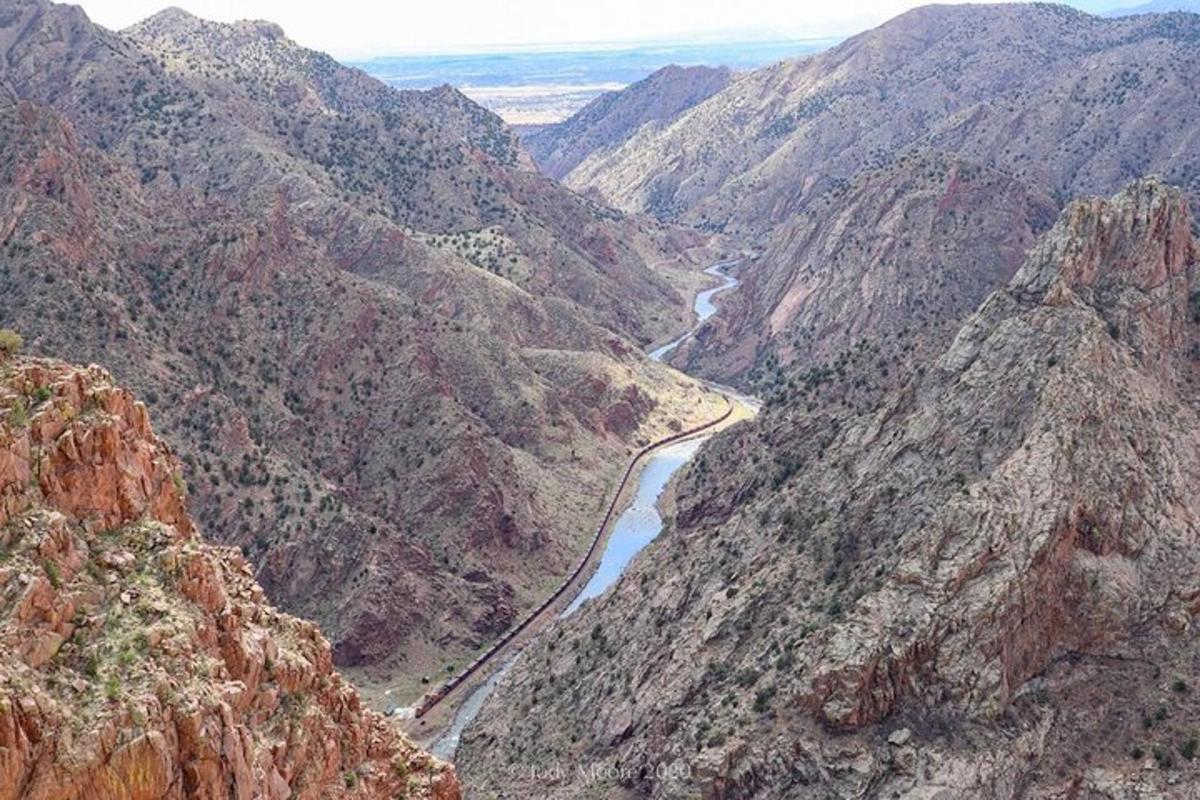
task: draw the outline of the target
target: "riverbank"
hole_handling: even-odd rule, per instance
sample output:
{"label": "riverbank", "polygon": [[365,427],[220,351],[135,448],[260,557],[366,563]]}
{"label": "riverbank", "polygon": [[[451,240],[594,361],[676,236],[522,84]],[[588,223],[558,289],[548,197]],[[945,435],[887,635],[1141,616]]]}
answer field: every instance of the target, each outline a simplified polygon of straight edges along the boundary
{"label": "riverbank", "polygon": [[[667,450],[698,439],[702,441],[720,430],[757,413],[758,402],[727,387],[707,384],[710,389],[721,394],[730,406],[719,419],[656,441],[636,454],[619,483],[587,552],[573,571],[546,602],[534,609],[512,630],[453,678],[404,714],[404,726],[408,734],[441,757],[451,759],[464,729],[474,719],[502,674],[532,637],[556,618],[570,613],[587,600],[604,593],[617,579],[634,556],[661,532],[663,522],[658,513],[659,498],[671,478],[692,456],[699,445],[686,447],[686,457],[678,459],[647,485],[644,478]],[[659,362],[677,346],[696,332],[717,309],[714,297],[737,286],[740,280],[728,273],[741,259],[723,259],[703,271],[722,280],[721,285],[698,291],[692,300],[697,322],[682,336],[647,353],[650,358]],[[621,534],[620,547],[613,549],[613,537]],[[640,509],[634,505],[640,499]]]}
{"label": "riverbank", "polygon": [[467,667],[425,698],[414,708],[404,710],[399,716],[406,721],[405,729],[414,739],[432,738],[431,733],[448,723],[443,714],[435,713],[445,706],[453,695],[459,702],[469,686],[477,683],[493,669],[507,651],[515,652],[547,622],[553,619],[585,584],[596,565],[596,560],[603,552],[606,539],[629,497],[628,492],[639,483],[640,472],[653,454],[666,447],[700,436],[707,436],[726,426],[735,417],[740,419],[751,410],[732,400],[727,400],[728,408],[720,417],[698,426],[666,437],[648,445],[636,454],[627,468],[587,551],[580,562],[549,599],[527,614],[525,618]]}

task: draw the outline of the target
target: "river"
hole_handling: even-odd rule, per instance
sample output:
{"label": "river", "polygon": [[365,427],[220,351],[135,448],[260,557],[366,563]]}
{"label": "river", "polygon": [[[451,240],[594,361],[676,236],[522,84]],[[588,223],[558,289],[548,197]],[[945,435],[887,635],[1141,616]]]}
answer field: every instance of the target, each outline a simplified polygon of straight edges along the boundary
{"label": "river", "polygon": [[721,279],[723,283],[717,287],[699,292],[695,299],[694,306],[697,322],[693,327],[676,339],[650,352],[648,357],[660,362],[673,350],[689,338],[716,312],[717,308],[713,300],[716,295],[738,285],[740,281],[726,271],[739,261],[734,259],[718,262],[706,269],[705,273]]}
{"label": "river", "polygon": [[[615,583],[633,558],[661,532],[663,523],[657,507],[658,500],[673,474],[690,460],[708,436],[700,436],[662,448],[650,456],[639,474],[636,493],[632,502],[617,518],[608,537],[598,565],[591,577],[580,592],[562,613],[561,617],[569,616],[588,600],[599,596]],[[472,691],[456,712],[452,724],[429,747],[430,753],[444,760],[452,760],[466,728],[476,717],[500,680],[520,655],[512,654],[490,677]],[[706,273],[723,279],[723,285],[697,293],[694,305],[698,323],[681,337],[648,353],[650,358],[660,361],[673,349],[693,334],[718,309],[713,302],[714,295],[738,285],[738,280],[725,271],[737,261],[722,261],[706,269]]]}

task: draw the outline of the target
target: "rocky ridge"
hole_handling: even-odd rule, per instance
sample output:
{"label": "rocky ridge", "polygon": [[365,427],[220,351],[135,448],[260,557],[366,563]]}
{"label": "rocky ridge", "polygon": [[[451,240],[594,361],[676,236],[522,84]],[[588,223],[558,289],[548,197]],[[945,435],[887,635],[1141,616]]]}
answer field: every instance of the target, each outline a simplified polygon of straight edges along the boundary
{"label": "rocky ridge", "polygon": [[[676,520],[602,602],[591,604],[518,663],[465,741],[458,760],[465,781],[486,797],[530,787],[525,776],[556,776],[550,797],[648,796],[921,798],[1190,797],[1194,793],[1200,724],[1193,665],[1200,654],[1195,554],[1200,431],[1200,299],[1196,271],[1197,250],[1185,195],[1148,179],[1110,199],[1072,203],[1006,287],[989,297],[942,353],[876,410],[865,413],[789,404],[766,410],[758,423],[730,430],[704,449],[678,487]],[[563,763],[584,765],[584,770],[552,771]]]}
{"label": "rocky ridge", "polygon": [[75,367],[56,361],[20,358],[0,352],[0,751],[0,798],[7,800],[152,800],[175,798],[457,798],[461,795],[453,770],[418,750],[378,715],[364,709],[357,694],[332,668],[332,649],[315,626],[270,607],[248,564],[235,549],[211,546],[198,535],[187,513],[181,465],[150,427],[147,409],[98,367]]}
{"label": "rocky ridge", "polygon": [[622,208],[644,210],[755,236],[790,218],[821,193],[867,169],[881,167],[915,147],[932,148],[1010,173],[1015,179],[1064,199],[1095,191],[1115,191],[1128,180],[1152,173],[1194,189],[1200,174],[1193,121],[1198,103],[1192,82],[1200,49],[1200,17],[1184,13],[1107,19],[1051,4],[921,6],[826,52],[754,71],[660,130],[648,130],[615,151],[584,162],[566,181],[577,189],[593,189]]}
{"label": "rocky ridge", "polygon": [[934,151],[917,151],[879,169],[866,171],[842,187],[827,192],[773,234],[762,253],[738,271],[743,286],[722,300],[722,310],[696,338],[672,355],[674,362],[692,371],[746,384],[773,403],[787,395],[805,394],[812,403],[833,399],[865,406],[904,379],[910,369],[941,350],[963,320],[993,291],[1008,283],[1037,237],[1051,226],[1058,212],[1055,200],[1003,172]]}

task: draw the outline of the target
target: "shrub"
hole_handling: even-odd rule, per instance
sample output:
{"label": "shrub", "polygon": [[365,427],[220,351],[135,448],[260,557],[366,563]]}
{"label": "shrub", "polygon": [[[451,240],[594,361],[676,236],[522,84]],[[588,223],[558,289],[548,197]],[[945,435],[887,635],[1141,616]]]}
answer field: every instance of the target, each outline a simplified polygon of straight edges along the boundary
{"label": "shrub", "polygon": [[757,713],[762,713],[768,710],[772,699],[776,691],[775,687],[771,686],[760,690],[756,692],[753,704],[753,710]]}
{"label": "shrub", "polygon": [[55,563],[48,560],[44,562],[44,569],[54,589],[59,589],[62,585],[61,575]]}
{"label": "shrub", "polygon": [[24,344],[23,339],[16,331],[9,329],[0,329],[0,355],[14,355],[20,352]]}
{"label": "shrub", "polygon": [[16,429],[22,429],[28,425],[28,412],[23,401],[18,398],[8,413],[8,422],[10,426]]}

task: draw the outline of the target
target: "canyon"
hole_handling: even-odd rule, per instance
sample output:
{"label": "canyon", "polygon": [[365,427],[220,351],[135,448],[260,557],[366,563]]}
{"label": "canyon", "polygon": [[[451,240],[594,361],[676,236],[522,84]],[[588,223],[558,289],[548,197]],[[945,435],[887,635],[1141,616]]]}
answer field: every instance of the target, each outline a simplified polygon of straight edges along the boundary
{"label": "canyon", "polygon": [[7,0],[0,20],[0,800],[112,798],[807,798],[1024,800],[1194,798],[1200,785],[1200,585],[1195,553],[1200,527],[1200,15],[1179,13],[1092,15],[1050,4],[928,6],[911,10],[828,50],[751,70],[673,65],[592,101],[565,122],[516,130],[451,87],[401,91],[293,41],[271,21],[213,22],[170,8],[119,32],[95,25],[80,8],[38,0]]}
{"label": "canyon", "polygon": [[674,519],[600,603],[587,606],[531,648],[504,678],[459,747],[458,770],[482,797],[536,791],[538,797],[686,796],[737,797],[1066,797],[1190,797],[1194,791],[1196,614],[1195,550],[1200,330],[1196,320],[1197,248],[1183,193],[1146,179],[1110,199],[1071,203],[1005,287],[990,295],[925,369],[871,411],[790,403],[769,405],[758,420],[717,436],[686,469],[676,493]]}
{"label": "canyon", "polygon": [[532,171],[505,125],[454,91],[399,92],[293,43],[269,23],[218,24],[172,9],[119,34],[94,26],[78,8],[25,0],[4,6],[0,34],[6,57],[0,94],[0,283],[0,319],[23,333],[30,351],[105,365],[142,396],[187,467],[194,513],[210,537],[243,549],[270,596],[288,610],[318,622],[334,643],[334,656],[380,703],[415,700],[423,678],[469,659],[543,597],[543,586],[577,560],[596,512],[633,450],[662,435],[711,418],[724,404],[717,394],[642,357],[639,349],[684,327],[708,238],[596,206]]}
{"label": "canyon", "polygon": [[[1193,14],[1155,14],[1101,19],[1057,4],[931,5],[906,12],[823,53],[750,72],[664,125],[647,124],[617,147],[595,152],[564,176],[566,185],[620,207],[735,236],[761,254],[733,308],[671,362],[699,375],[769,394],[804,371],[835,371],[862,348],[876,348],[893,376],[917,350],[935,349],[990,292],[1005,285],[1035,237],[1045,231],[1066,202],[1083,194],[1110,194],[1134,178],[1154,174],[1200,197],[1200,143],[1194,121],[1200,113],[1195,77],[1200,65],[1200,17]],[[880,384],[877,376],[855,375],[852,382]]]}

